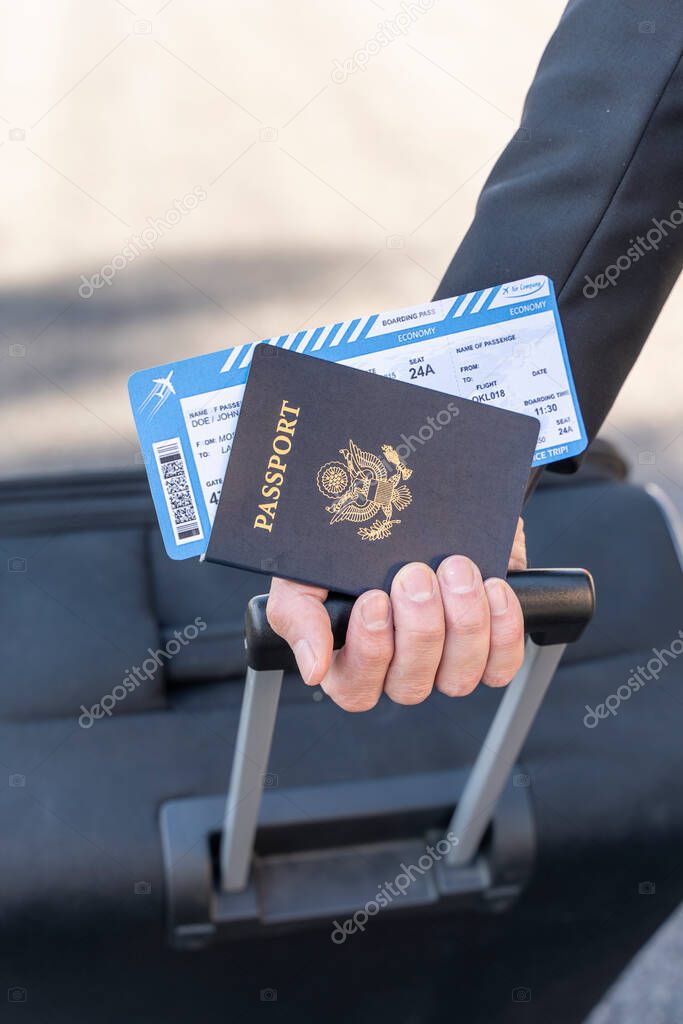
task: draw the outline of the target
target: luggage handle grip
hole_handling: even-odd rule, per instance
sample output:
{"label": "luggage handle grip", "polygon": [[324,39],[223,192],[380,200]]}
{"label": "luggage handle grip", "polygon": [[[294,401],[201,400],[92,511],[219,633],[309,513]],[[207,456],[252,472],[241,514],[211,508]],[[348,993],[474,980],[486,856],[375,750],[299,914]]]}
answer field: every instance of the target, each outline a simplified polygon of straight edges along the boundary
{"label": "luggage handle grip", "polygon": [[[538,646],[572,643],[577,640],[592,618],[595,605],[595,590],[591,574],[583,569],[532,569],[509,573],[507,580],[520,601],[525,621],[525,631]],[[245,619],[245,647],[248,666],[258,671],[291,670],[296,668],[296,662],[290,648],[270,627],[266,613],[268,594],[253,597],[248,604]],[[331,619],[335,650],[343,645],[354,598],[333,594],[324,602]]]}

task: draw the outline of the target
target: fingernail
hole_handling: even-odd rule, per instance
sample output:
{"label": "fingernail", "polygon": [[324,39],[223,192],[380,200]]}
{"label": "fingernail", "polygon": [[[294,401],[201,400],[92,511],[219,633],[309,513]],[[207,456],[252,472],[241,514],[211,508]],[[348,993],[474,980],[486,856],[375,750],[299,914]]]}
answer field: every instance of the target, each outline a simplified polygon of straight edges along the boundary
{"label": "fingernail", "polygon": [[412,601],[423,602],[431,598],[434,592],[434,579],[433,575],[426,565],[418,563],[406,566],[399,571],[397,578],[403,591]]}
{"label": "fingernail", "polygon": [[388,597],[384,594],[377,593],[368,595],[362,598],[360,604],[360,611],[363,622],[366,628],[371,631],[378,631],[387,626],[389,619],[390,604]]}
{"label": "fingernail", "polygon": [[474,566],[470,559],[464,556],[451,556],[442,563],[439,569],[439,574],[444,580],[449,591],[460,594],[470,592],[474,587],[476,578]]}
{"label": "fingernail", "polygon": [[304,681],[308,682],[315,669],[317,662],[314,652],[308,640],[302,639],[295,644],[294,648],[294,652],[300,673]]}
{"label": "fingernail", "polygon": [[500,615],[506,612],[508,607],[508,595],[507,588],[502,580],[494,579],[489,579],[486,584],[486,590],[491,612],[494,615]]}

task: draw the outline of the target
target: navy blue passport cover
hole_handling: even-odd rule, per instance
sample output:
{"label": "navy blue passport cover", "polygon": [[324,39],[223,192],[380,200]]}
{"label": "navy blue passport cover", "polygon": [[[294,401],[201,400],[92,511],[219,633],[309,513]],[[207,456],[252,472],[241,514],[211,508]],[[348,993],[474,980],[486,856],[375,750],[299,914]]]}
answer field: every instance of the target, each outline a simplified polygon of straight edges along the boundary
{"label": "navy blue passport cover", "polygon": [[206,557],[210,561],[297,580],[355,596],[370,588],[389,590],[394,574],[409,561],[423,561],[435,568],[450,553],[466,554],[478,564],[484,577],[505,575],[539,429],[537,419],[263,344],[256,346]]}

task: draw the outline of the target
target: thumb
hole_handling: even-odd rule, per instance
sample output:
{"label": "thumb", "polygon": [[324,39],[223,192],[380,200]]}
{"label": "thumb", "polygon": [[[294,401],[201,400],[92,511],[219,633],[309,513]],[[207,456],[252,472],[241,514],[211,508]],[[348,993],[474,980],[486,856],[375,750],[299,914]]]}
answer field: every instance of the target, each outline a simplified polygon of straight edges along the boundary
{"label": "thumb", "polygon": [[273,577],[266,610],[268,621],[274,631],[286,641],[294,653],[300,673],[307,684],[316,686],[324,678],[331,664],[333,649],[333,639],[329,616],[323,604],[328,594],[328,590]]}
{"label": "thumb", "polygon": [[526,542],[523,518],[519,517],[514,540],[509,560],[508,571],[526,570],[527,566]]}

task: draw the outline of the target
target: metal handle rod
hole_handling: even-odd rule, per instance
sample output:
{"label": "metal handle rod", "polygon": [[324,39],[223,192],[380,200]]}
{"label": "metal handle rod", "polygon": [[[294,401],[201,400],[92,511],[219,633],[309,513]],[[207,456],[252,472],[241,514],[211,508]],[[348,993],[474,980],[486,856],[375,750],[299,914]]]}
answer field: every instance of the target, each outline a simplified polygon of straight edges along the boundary
{"label": "metal handle rod", "polygon": [[226,802],[220,850],[220,878],[223,891],[230,892],[242,891],[247,885],[265,776],[267,770],[283,675],[283,670],[258,671],[248,667],[229,788]]}
{"label": "metal handle rod", "polygon": [[[507,688],[469,777],[448,829],[458,837],[458,843],[452,847],[446,859],[448,866],[462,866],[471,862],[493,815],[499,798],[543,700],[566,646],[562,644],[540,647],[528,638],[523,666]],[[281,670],[258,671],[248,668],[229,789],[226,803],[220,852],[221,886],[225,892],[243,891],[247,884],[264,782],[264,774],[267,770],[283,675]]]}
{"label": "metal handle rod", "polygon": [[447,831],[455,835],[458,841],[450,850],[445,859],[449,867],[459,867],[470,863],[476,854],[493,814],[512,767],[516,761],[567,645],[538,646],[529,638],[526,645],[524,662],[520,670],[508,686],[474,764]]}

